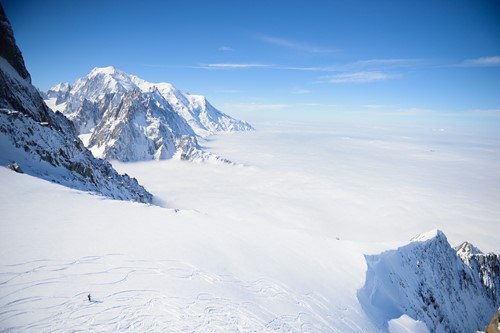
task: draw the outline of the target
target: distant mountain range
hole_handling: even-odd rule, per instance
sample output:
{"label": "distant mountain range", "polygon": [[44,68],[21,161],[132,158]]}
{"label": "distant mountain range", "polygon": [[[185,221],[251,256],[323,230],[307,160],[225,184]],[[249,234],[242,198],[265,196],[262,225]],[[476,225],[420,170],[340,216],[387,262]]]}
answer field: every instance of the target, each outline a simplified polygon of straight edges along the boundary
{"label": "distant mountain range", "polygon": [[54,110],[61,111],[75,126],[79,134],[89,134],[88,147],[96,156],[111,160],[132,161],[175,158],[184,160],[203,161],[210,160],[228,162],[224,159],[202,150],[197,139],[218,132],[244,131],[253,130],[252,126],[246,122],[235,119],[217,110],[202,96],[186,94],[182,92],[169,83],[151,83],[112,67],[95,68],[86,76],[76,80],[74,84],[62,83],[56,85],[44,94],[45,102]]}

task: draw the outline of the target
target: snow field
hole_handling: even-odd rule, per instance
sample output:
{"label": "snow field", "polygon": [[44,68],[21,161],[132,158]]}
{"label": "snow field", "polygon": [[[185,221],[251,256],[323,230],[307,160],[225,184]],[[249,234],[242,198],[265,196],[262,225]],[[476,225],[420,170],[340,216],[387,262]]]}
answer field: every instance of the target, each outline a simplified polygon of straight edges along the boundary
{"label": "snow field", "polygon": [[[271,224],[265,229],[234,224],[192,211],[179,211],[134,203],[113,201],[72,190],[5,169],[0,169],[3,183],[12,190],[2,193],[3,225],[6,231],[2,236],[0,299],[0,326],[20,331],[130,330],[177,331],[266,331],[373,331],[371,324],[363,321],[364,316],[354,292],[363,282],[363,258],[357,244],[342,244],[334,238],[311,242],[299,232],[278,229]],[[333,263],[321,263],[319,253],[333,253],[350,259],[342,269]],[[86,297],[89,292],[101,303],[89,304]]]}
{"label": "snow field", "polygon": [[[157,261],[129,260],[118,254],[112,254],[99,257],[84,257],[72,262],[41,260],[2,267],[1,284],[3,308],[0,318],[0,324],[16,323],[16,327],[23,330],[60,332],[75,331],[109,331],[114,330],[152,332],[166,331],[171,332],[202,331],[311,331],[336,331],[329,322],[322,319],[323,313],[328,307],[325,301],[314,295],[297,295],[283,286],[266,280],[243,282],[231,276],[220,276],[200,270],[190,265],[174,261]],[[93,295],[92,303],[87,300],[88,291]],[[279,315],[285,308],[290,315]],[[82,290],[81,286],[86,286],[88,290]]]}

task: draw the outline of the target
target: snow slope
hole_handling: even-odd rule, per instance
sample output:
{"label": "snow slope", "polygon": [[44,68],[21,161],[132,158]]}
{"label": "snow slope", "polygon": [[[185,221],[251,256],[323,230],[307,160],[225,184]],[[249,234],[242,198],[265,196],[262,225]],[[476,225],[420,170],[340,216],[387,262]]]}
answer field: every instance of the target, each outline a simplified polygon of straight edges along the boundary
{"label": "snow slope", "polygon": [[[1,211],[5,232],[0,235],[3,250],[0,254],[0,324],[4,329],[23,332],[89,330],[211,331],[346,332],[372,332],[376,329],[366,318],[355,297],[355,290],[362,285],[364,268],[363,244],[311,237],[298,230],[282,229],[273,224],[256,221],[257,225],[247,225],[192,211],[181,211],[151,206],[102,199],[0,168],[0,180],[9,191],[0,192]],[[349,261],[342,266],[324,261],[325,253],[335,253],[338,258],[349,257]],[[97,302],[89,303],[86,295],[90,293]]]}
{"label": "snow slope", "polygon": [[131,161],[174,158],[201,161],[212,160],[225,162],[225,160],[204,151],[198,143],[198,136],[205,136],[218,132],[246,131],[253,129],[248,123],[237,120],[217,110],[203,97],[183,93],[168,83],[150,83],[112,67],[95,68],[85,77],[78,79],[72,86],[68,84],[59,84],[48,90],[46,100],[54,110],[61,110],[75,125],[80,134],[92,133],[88,146],[96,156],[102,157],[110,160]]}

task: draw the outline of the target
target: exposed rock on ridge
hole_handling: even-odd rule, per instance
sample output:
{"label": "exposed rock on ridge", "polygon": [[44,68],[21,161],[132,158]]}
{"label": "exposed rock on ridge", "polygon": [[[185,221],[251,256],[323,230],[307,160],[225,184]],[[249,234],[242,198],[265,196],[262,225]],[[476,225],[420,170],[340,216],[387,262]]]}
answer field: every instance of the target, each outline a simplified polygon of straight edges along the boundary
{"label": "exposed rock on ridge", "polygon": [[9,62],[15,70],[23,79],[29,83],[31,83],[31,78],[25,66],[23,58],[21,52],[17,46],[15,42],[13,31],[11,26],[7,18],[3,8],[0,3],[0,56]]}
{"label": "exposed rock on ridge", "polygon": [[364,309],[378,326],[383,327],[392,319],[398,318],[404,314],[425,323],[431,332],[473,332],[486,326],[499,305],[500,293],[499,255],[490,254],[485,255],[466,242],[455,250],[451,247],[442,231],[435,231],[416,239],[406,246],[377,255],[366,256],[368,268],[365,285],[358,293],[358,297]]}
{"label": "exposed rock on ridge", "polygon": [[72,123],[59,112],[54,113],[45,104],[37,90],[30,83],[30,76],[24,65],[24,61],[15,41],[10,25],[0,5],[0,37],[2,44],[0,62],[0,164],[5,166],[16,163],[25,173],[81,190],[91,191],[111,198],[149,203],[152,201],[152,195],[145,190],[136,180],[126,175],[119,175],[107,161],[95,159],[92,155],[82,144]]}

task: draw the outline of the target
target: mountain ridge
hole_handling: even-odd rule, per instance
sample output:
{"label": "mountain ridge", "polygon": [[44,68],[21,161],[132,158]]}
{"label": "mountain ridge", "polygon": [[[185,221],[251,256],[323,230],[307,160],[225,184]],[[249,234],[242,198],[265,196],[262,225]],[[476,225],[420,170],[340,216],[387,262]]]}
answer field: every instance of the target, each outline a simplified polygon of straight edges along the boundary
{"label": "mountain ridge", "polygon": [[[112,66],[94,68],[84,77],[77,79],[73,85],[62,83],[55,86],[45,93],[48,102],[54,109],[59,110],[73,122],[79,134],[91,133],[88,147],[96,156],[111,160],[132,161],[175,158],[196,161],[217,161],[226,163],[230,161],[205,151],[199,146],[198,139],[220,132],[247,131],[254,128],[244,121],[237,120],[217,110],[202,96],[184,93],[169,83],[150,83],[134,75],[128,74]],[[133,110],[134,117],[130,117]]]}
{"label": "mountain ridge", "polygon": [[367,269],[365,284],[358,292],[358,298],[365,311],[378,326],[382,327],[392,320],[406,315],[415,320],[424,322],[431,332],[471,332],[484,328],[500,305],[500,256],[492,253],[485,254],[467,242],[455,248],[450,245],[444,233],[437,229],[412,239],[410,243],[396,249],[387,251],[377,255],[366,255]]}

